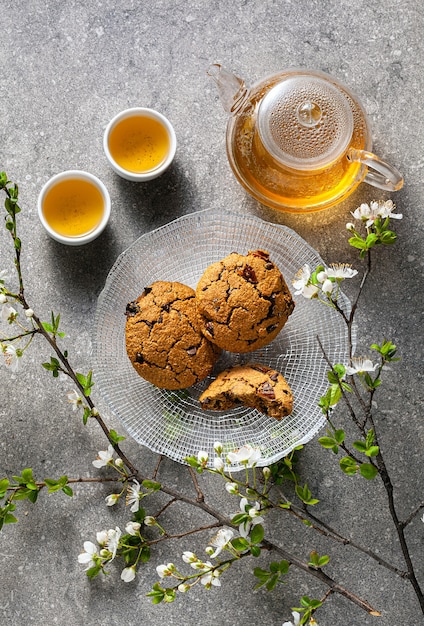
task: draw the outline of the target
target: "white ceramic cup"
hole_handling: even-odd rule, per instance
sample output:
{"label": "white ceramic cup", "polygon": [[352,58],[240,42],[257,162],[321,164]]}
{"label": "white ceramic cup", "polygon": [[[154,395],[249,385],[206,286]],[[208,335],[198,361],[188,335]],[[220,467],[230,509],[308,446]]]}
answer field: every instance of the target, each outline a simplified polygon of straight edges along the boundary
{"label": "white ceramic cup", "polygon": [[[40,221],[51,238],[63,244],[76,246],[89,243],[99,236],[106,226],[109,220],[111,211],[111,203],[109,193],[105,186],[96,176],[81,170],[68,170],[53,176],[43,187],[38,198],[38,213]],[[78,228],[79,220],[78,215],[80,196],[72,193],[72,181],[76,181],[73,189],[77,190],[80,181],[91,186],[96,200],[98,218],[79,233]],[[71,228],[75,231],[74,234],[67,234],[60,221],[60,217],[54,222],[48,218],[46,199],[49,193],[54,193],[59,191],[61,183],[68,183],[66,192],[62,194],[62,201],[57,203],[59,215],[71,221]],[[90,205],[83,209],[89,216]],[[74,218],[73,213],[78,216]]]}
{"label": "white ceramic cup", "polygon": [[[135,107],[123,111],[119,113],[110,121],[105,130],[103,140],[104,151],[111,167],[118,175],[127,180],[135,182],[142,182],[151,180],[161,175],[169,167],[173,160],[175,155],[177,143],[174,128],[166,117],[157,111],[149,108]],[[110,138],[111,134],[121,122],[134,117],[140,117],[154,120],[160,124],[166,132],[168,137],[168,149],[163,160],[152,168],[141,171],[133,171],[125,168],[117,162],[111,153],[110,146]]]}

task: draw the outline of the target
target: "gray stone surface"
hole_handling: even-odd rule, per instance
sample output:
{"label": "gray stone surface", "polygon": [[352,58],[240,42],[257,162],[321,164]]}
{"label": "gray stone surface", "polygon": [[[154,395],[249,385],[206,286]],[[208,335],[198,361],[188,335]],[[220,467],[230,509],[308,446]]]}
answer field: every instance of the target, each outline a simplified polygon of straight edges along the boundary
{"label": "gray stone surface", "polygon": [[[59,310],[71,359],[78,372],[91,368],[93,322],[97,298],[115,258],[141,235],[181,215],[209,207],[234,207],[295,229],[328,261],[358,261],[346,242],[345,224],[359,203],[387,196],[365,185],[338,207],[306,216],[276,213],[250,199],[232,176],[225,154],[225,115],[205,71],[211,62],[220,61],[251,82],[286,66],[303,66],[331,72],[360,95],[370,116],[377,154],[397,165],[405,176],[405,187],[393,198],[405,218],[395,226],[400,239],[394,248],[381,250],[359,312],[359,354],[372,342],[388,337],[398,345],[403,360],[386,375],[383,390],[377,398],[382,445],[393,477],[400,517],[406,516],[422,498],[422,461],[424,444],[422,367],[423,165],[424,126],[422,122],[424,9],[416,0],[370,2],[345,0],[175,1],[138,2],[134,0],[68,1],[2,0],[0,48],[0,166],[19,187],[23,211],[18,221],[23,244],[22,261],[28,300],[42,319]],[[271,593],[254,590],[253,565],[266,565],[274,557],[265,555],[253,564],[248,558],[222,577],[222,589],[196,589],[169,605],[153,606],[145,594],[157,579],[155,564],[178,560],[183,549],[203,550],[210,536],[190,537],[170,545],[158,544],[150,561],[131,585],[122,583],[112,563],[110,576],[88,581],[77,558],[85,539],[94,540],[96,531],[125,523],[126,513],[103,506],[110,487],[76,487],[74,499],[42,494],[35,507],[25,503],[18,508],[19,524],[8,526],[0,537],[1,624],[19,626],[25,624],[105,626],[155,624],[240,626],[245,623],[281,626],[303,594],[321,598],[326,588],[307,575],[294,570],[287,583]],[[12,475],[30,466],[38,477],[87,476],[96,472],[91,464],[97,450],[106,448],[102,433],[93,423],[84,428],[66,403],[67,381],[54,381],[39,365],[51,356],[47,346],[37,340],[25,355],[25,369],[14,375],[1,366],[0,445],[0,476]],[[268,518],[267,535],[305,560],[313,547],[332,556],[327,572],[382,612],[382,618],[371,617],[335,594],[316,615],[319,625],[402,626],[422,623],[419,606],[409,584],[354,550],[325,541],[291,520]],[[403,566],[381,485],[342,477],[333,458],[312,441],[302,453],[299,469],[321,501],[317,512],[347,536],[370,546],[399,567]],[[38,222],[35,203],[42,185],[53,173],[74,168],[85,169],[102,178],[111,193],[113,209],[109,227],[99,239],[84,248],[63,247],[49,239]],[[143,185],[127,183],[112,173],[102,152],[102,132],[109,119],[121,109],[137,105],[154,107],[168,116],[177,131],[178,147],[174,165],[162,178]],[[419,579],[423,581],[424,526],[418,516],[408,529],[407,535]],[[200,478],[211,500],[230,515],[237,506],[216,479]],[[174,487],[193,493],[185,467],[165,460],[161,477]],[[146,474],[154,469],[156,456],[128,439],[124,448]],[[168,513],[169,529],[180,532],[182,518],[195,525],[208,521],[197,511],[182,506],[177,514]],[[4,231],[0,240],[0,269],[13,270],[10,243]],[[105,418],[110,427],[123,430],[105,408]]]}

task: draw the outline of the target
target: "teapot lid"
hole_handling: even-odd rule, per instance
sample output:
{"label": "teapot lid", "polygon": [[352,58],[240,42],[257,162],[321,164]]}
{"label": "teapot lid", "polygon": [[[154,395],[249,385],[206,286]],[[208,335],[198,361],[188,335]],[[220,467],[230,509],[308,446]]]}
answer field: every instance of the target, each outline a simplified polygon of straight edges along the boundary
{"label": "teapot lid", "polygon": [[270,89],[261,102],[258,113],[258,128],[261,139],[266,149],[285,166],[299,170],[319,169],[336,160],[348,147],[353,131],[353,116],[351,107],[347,98],[335,84],[317,75],[304,73],[289,76]]}

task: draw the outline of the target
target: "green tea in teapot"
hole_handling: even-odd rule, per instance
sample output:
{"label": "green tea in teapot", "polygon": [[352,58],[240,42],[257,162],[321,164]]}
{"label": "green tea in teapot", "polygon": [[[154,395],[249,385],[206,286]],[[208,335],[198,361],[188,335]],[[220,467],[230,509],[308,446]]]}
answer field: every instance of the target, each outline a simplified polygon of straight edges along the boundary
{"label": "green tea in teapot", "polygon": [[243,81],[215,64],[209,72],[217,84],[224,107],[231,115],[227,125],[227,154],[234,174],[247,191],[262,203],[277,209],[296,212],[315,211],[334,205],[351,193],[363,180],[375,186],[393,191],[403,185],[402,176],[392,167],[371,153],[371,137],[367,117],[361,105],[351,92],[334,79],[321,72],[292,69],[269,77],[248,89]]}

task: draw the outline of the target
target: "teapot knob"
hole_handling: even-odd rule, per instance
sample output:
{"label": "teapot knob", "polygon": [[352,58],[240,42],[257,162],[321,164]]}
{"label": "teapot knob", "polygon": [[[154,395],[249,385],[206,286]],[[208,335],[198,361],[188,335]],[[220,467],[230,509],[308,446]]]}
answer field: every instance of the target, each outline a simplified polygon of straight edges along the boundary
{"label": "teapot knob", "polygon": [[306,127],[313,127],[317,125],[320,121],[322,117],[322,110],[319,105],[314,102],[306,101],[299,105],[297,111],[297,118],[300,124]]}

